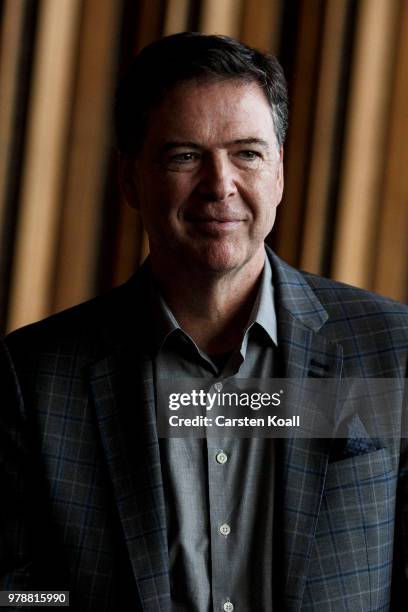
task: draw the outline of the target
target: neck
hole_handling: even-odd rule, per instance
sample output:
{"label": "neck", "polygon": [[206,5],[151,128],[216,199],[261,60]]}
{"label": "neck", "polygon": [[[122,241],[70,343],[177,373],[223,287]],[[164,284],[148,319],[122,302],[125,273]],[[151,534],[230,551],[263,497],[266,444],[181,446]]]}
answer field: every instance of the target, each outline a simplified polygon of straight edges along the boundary
{"label": "neck", "polygon": [[192,274],[183,266],[172,266],[172,270],[158,265],[152,256],[152,270],[165,299],[183,330],[190,335],[200,349],[209,354],[223,353],[232,350],[240,345],[245,327],[247,323],[256,298],[264,262],[264,250],[258,256],[239,269],[222,274],[201,274],[196,270]]}

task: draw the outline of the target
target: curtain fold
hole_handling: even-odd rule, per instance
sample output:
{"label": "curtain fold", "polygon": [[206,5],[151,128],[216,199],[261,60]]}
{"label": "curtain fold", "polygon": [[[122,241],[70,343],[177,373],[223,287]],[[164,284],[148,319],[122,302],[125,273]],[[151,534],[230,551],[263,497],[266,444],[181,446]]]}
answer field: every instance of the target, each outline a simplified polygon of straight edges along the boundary
{"label": "curtain fold", "polygon": [[350,95],[348,105],[347,131],[343,157],[343,171],[335,230],[332,272],[334,278],[354,285],[372,288],[375,262],[375,250],[376,228],[379,222],[379,213],[382,173],[385,160],[385,145],[388,126],[392,63],[394,57],[395,33],[397,25],[398,3],[387,0],[360,0],[356,37],[356,46]]}
{"label": "curtain fold", "polygon": [[14,328],[48,315],[51,311],[50,297],[52,290],[53,267],[57,249],[57,237],[64,166],[66,157],[66,145],[70,123],[71,91],[77,47],[77,38],[81,4],[78,0],[44,0],[40,6],[38,37],[35,52],[32,86],[28,115],[27,141],[24,156],[20,209],[17,227],[18,238],[15,249],[11,283],[9,307],[9,327]]}

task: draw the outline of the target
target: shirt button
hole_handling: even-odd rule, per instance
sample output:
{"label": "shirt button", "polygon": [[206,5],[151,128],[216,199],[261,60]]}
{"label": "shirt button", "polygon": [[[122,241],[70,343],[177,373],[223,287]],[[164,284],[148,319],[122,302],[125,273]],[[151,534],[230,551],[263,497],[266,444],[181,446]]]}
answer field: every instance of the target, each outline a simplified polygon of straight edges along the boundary
{"label": "shirt button", "polygon": [[221,451],[217,453],[216,457],[216,461],[220,464],[224,464],[228,461],[228,457],[226,453],[223,451]]}
{"label": "shirt button", "polygon": [[224,536],[228,536],[230,534],[231,530],[230,526],[229,525],[225,523],[226,524],[222,524],[219,529],[220,533]]}
{"label": "shirt button", "polygon": [[223,606],[223,610],[226,612],[232,612],[234,610],[234,606],[231,601],[226,601]]}
{"label": "shirt button", "polygon": [[223,386],[222,382],[218,382],[214,384],[214,389],[215,387],[216,391],[221,391],[223,387]]}

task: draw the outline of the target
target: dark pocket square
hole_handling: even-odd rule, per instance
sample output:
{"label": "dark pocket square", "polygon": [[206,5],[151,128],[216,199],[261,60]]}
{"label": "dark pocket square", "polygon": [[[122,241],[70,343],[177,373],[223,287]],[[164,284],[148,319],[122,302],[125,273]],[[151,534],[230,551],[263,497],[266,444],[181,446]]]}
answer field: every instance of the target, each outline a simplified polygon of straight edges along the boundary
{"label": "dark pocket square", "polygon": [[329,456],[329,462],[333,462],[338,461],[352,457],[366,454],[377,450],[380,448],[378,440],[370,438],[358,415],[354,415],[353,417],[342,423],[338,430],[336,437],[331,446]]}

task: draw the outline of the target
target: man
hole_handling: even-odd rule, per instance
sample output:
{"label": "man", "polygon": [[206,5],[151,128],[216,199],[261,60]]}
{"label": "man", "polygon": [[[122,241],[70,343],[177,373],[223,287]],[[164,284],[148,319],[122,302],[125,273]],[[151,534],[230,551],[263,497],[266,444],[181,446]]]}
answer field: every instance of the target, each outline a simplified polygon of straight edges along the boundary
{"label": "man", "polygon": [[[119,89],[116,110],[122,187],[130,204],[140,210],[150,241],[150,258],[129,282],[103,296],[9,335],[2,354],[2,471],[3,492],[0,559],[2,589],[69,589],[73,609],[167,611],[400,610],[405,606],[399,595],[405,584],[407,521],[406,451],[396,422],[398,437],[370,439],[361,422],[353,422],[344,439],[240,439],[229,436],[201,439],[158,439],[156,415],[159,382],[191,376],[213,385],[241,378],[387,378],[406,379],[408,348],[408,309],[399,303],[350,287],[292,269],[263,245],[272,227],[283,190],[283,149],[287,110],[285,80],[277,61],[228,38],[189,33],[168,37],[143,49]],[[405,418],[399,396],[399,418]]]}

